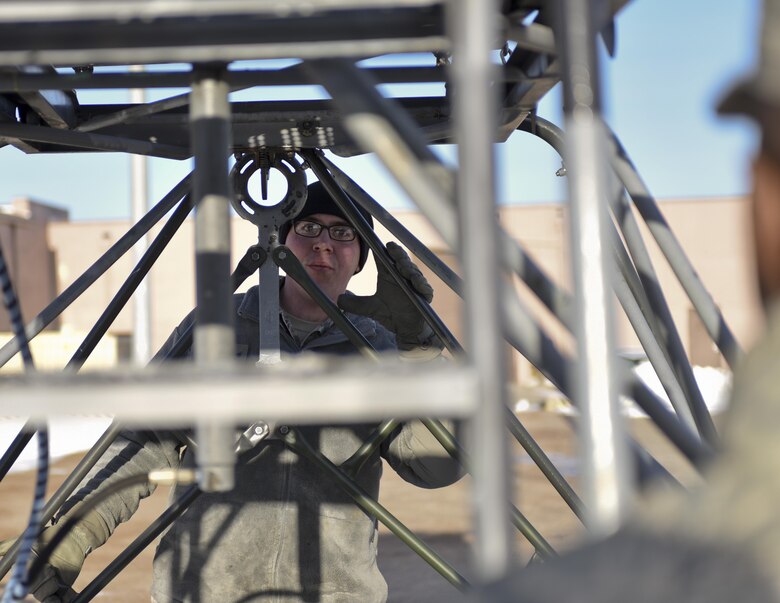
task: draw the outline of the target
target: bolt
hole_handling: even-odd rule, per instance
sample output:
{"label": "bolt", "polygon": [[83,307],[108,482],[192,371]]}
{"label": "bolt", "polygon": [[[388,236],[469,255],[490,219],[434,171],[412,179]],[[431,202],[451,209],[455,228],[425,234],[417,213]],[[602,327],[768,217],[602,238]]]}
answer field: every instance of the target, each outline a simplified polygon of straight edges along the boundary
{"label": "bolt", "polygon": [[285,252],[280,252],[279,251],[278,256],[280,259],[285,259],[287,256]]}
{"label": "bolt", "polygon": [[258,261],[260,258],[260,254],[257,252],[253,252],[251,255],[251,259],[254,261]]}
{"label": "bolt", "polygon": [[256,425],[254,431],[256,435],[261,435],[266,431],[266,427],[263,425],[264,426]]}
{"label": "bolt", "polygon": [[298,123],[298,129],[301,135],[306,137],[314,135],[314,123],[308,120]]}
{"label": "bolt", "polygon": [[286,435],[289,431],[289,427],[285,425],[283,425],[279,427],[279,433],[283,435]]}

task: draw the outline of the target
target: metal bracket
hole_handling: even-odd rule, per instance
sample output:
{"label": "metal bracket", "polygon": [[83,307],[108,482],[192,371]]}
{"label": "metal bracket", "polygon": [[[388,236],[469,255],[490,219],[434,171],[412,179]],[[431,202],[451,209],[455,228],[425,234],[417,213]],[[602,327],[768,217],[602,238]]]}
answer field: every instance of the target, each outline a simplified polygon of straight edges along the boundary
{"label": "metal bracket", "polygon": [[[234,209],[242,217],[258,226],[258,246],[270,254],[279,243],[278,234],[281,226],[299,213],[305,204],[307,196],[306,179],[303,167],[290,152],[270,152],[263,148],[262,152],[240,155],[230,173],[235,193],[231,201]],[[258,365],[274,364],[280,362],[279,308],[279,270],[274,262],[265,262],[259,269],[259,350]],[[249,181],[252,175],[259,170],[263,181],[261,186],[262,198],[267,199],[267,178],[272,167],[285,176],[288,186],[286,194],[280,202],[270,206],[258,203],[249,192]]]}

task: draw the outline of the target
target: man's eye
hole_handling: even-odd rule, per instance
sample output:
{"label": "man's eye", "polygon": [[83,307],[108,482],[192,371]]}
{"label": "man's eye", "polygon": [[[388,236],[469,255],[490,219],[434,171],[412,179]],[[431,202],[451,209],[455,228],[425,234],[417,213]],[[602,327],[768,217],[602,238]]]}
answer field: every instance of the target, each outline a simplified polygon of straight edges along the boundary
{"label": "man's eye", "polygon": [[347,239],[352,237],[352,229],[349,227],[332,227],[330,230],[331,234],[337,239]]}
{"label": "man's eye", "polygon": [[320,231],[319,225],[312,223],[299,223],[299,229],[302,233],[307,234],[311,234],[315,235]]}

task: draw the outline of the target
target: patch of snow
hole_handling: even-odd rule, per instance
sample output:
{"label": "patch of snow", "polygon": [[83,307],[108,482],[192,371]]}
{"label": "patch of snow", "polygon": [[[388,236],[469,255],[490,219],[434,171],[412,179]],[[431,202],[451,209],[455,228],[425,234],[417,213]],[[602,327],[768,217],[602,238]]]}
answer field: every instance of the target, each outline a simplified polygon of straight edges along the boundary
{"label": "patch of snow", "polygon": [[[71,454],[88,450],[106,430],[111,422],[111,417],[73,417],[56,420],[48,426],[49,430],[49,436],[50,456],[53,461]],[[26,421],[21,419],[0,417],[0,455],[4,454]],[[37,438],[33,437],[12,467],[11,472],[30,470],[36,468],[38,452]]]}
{"label": "patch of snow", "polygon": [[[705,403],[711,414],[721,413],[727,407],[731,391],[732,377],[729,371],[712,367],[693,366],[692,368],[695,380],[699,387]],[[634,367],[634,371],[641,380],[656,394],[669,410],[674,411],[670,401],[649,361],[644,361]],[[633,417],[644,417],[647,415],[631,401],[621,397],[626,414]]]}
{"label": "patch of snow", "polygon": [[[712,367],[692,366],[695,379],[701,391],[703,399],[711,414],[721,413],[727,407],[731,391],[732,377],[730,371]],[[567,401],[564,400],[562,395],[550,385],[549,388],[540,388],[535,392],[533,397],[539,400],[520,399],[515,402],[515,412],[526,412],[540,410],[544,410],[566,415],[578,415],[577,409]],[[652,366],[648,360],[637,364],[634,368],[635,373],[659,398],[671,412],[675,412]],[[630,417],[643,417],[647,416],[633,401],[621,395],[620,400],[623,412]]]}

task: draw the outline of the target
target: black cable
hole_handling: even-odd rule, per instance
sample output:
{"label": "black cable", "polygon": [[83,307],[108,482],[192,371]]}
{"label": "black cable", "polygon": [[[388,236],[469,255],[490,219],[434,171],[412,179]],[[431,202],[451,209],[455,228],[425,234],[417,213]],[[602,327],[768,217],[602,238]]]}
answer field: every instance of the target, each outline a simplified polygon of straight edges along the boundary
{"label": "black cable", "polygon": [[99,504],[115,493],[128,487],[149,481],[149,474],[145,473],[123,478],[114,482],[98,492],[71,511],[66,521],[51,540],[37,555],[25,579],[25,585],[31,585],[42,570],[48,559],[57,547],[87,513],[91,511]]}
{"label": "black cable", "polygon": [[[45,426],[38,428],[38,465],[32,508],[27,526],[23,534],[18,557],[2,602],[24,599],[27,592],[24,580],[25,571],[37,534],[45,499],[48,476],[49,454],[48,432]],[[18,298],[14,290],[1,245],[0,246],[0,286],[2,290],[4,304],[10,316],[12,329],[22,355],[24,370],[28,372],[35,372],[35,367],[24,328],[24,323]]]}

